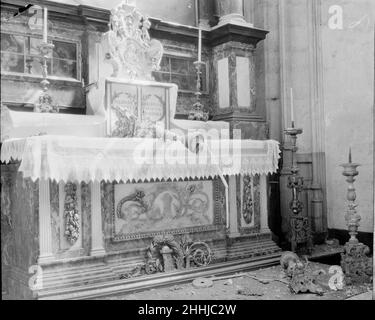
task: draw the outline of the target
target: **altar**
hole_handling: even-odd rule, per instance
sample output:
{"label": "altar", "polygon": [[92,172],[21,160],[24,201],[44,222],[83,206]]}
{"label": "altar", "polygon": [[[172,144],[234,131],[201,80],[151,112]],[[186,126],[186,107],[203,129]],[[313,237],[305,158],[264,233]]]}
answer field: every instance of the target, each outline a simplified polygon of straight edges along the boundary
{"label": "altar", "polygon": [[[280,249],[272,240],[268,224],[267,175],[277,171],[280,149],[277,141],[245,139],[225,121],[180,120],[175,118],[178,85],[153,80],[150,73],[157,68],[163,53],[161,44],[148,38],[147,28],[142,30],[145,34],[128,34],[117,17],[124,15],[138,17],[126,3],[112,11],[111,28],[105,36],[105,49],[109,48],[113,73],[101,86],[105,103],[92,115],[79,115],[18,112],[2,106],[2,142],[1,155],[2,169],[2,208],[8,230],[2,245],[10,295],[18,298],[63,299],[87,298],[162,284],[168,281],[183,281],[201,274],[214,274],[275,264],[278,260]],[[130,64],[122,59],[131,50],[134,61]]]}

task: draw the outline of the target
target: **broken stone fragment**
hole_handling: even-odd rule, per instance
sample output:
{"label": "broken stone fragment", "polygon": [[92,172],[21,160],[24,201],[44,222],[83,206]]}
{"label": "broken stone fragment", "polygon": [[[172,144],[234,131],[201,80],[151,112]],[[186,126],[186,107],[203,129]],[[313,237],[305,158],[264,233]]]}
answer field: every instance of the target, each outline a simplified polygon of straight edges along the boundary
{"label": "broken stone fragment", "polygon": [[239,287],[237,289],[237,293],[238,295],[251,296],[261,296],[265,295],[263,293],[259,291],[255,291],[249,288]]}
{"label": "broken stone fragment", "polygon": [[213,285],[213,281],[211,279],[205,278],[196,278],[192,283],[194,287],[199,289],[200,288],[205,288],[212,287]]}
{"label": "broken stone fragment", "polygon": [[233,285],[233,280],[232,279],[228,279],[228,280],[224,282],[224,285]]}

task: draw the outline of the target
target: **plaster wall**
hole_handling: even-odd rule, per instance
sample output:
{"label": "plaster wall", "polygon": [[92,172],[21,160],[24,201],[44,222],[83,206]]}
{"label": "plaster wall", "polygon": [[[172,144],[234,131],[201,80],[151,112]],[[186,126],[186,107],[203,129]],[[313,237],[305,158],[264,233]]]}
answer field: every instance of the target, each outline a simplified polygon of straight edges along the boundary
{"label": "plaster wall", "polygon": [[362,218],[359,231],[373,232],[374,210],[374,203],[373,199],[374,189],[373,171],[374,165],[373,117],[374,107],[374,27],[375,3],[371,0],[355,0],[350,1],[340,1],[343,17],[342,29],[330,29],[328,22],[330,16],[329,7],[337,4],[337,1],[322,1],[322,42],[325,124],[325,145],[326,161],[328,228],[346,229],[345,217],[347,184],[342,177],[340,164],[348,161],[348,148],[352,147],[353,161],[362,164],[358,169],[359,173],[355,183],[357,193],[358,211]]}
{"label": "plaster wall", "polygon": [[[256,59],[257,77],[257,107],[264,105],[267,112],[267,120],[270,124],[270,137],[283,143],[284,148],[283,171],[288,168],[288,141],[284,141],[283,129],[291,124],[290,105],[290,87],[294,92],[294,110],[296,126],[303,128],[304,132],[298,139],[298,162],[307,185],[316,185],[322,189],[324,201],[323,207],[327,218],[327,227],[333,229],[347,229],[345,219],[347,183],[342,175],[342,169],[339,165],[347,161],[349,147],[352,147],[353,161],[361,163],[356,183],[358,210],[362,218],[360,231],[373,232],[374,202],[373,158],[374,102],[374,28],[375,2],[371,0],[319,0],[315,2],[304,0],[281,0],[277,2],[269,0],[254,0],[255,19],[254,26],[270,31],[264,43],[259,46]],[[332,29],[329,22],[335,12],[331,6],[337,6],[342,9],[342,28]],[[291,191],[281,182],[281,207],[288,212],[288,195]],[[310,203],[305,210],[311,211]]]}

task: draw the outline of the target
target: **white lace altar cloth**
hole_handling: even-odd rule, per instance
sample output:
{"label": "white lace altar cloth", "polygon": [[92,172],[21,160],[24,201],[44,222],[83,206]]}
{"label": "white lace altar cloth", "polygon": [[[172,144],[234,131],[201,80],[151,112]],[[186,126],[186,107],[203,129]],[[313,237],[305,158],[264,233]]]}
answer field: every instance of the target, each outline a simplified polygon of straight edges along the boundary
{"label": "white lace altar cloth", "polygon": [[175,180],[189,178],[207,178],[219,175],[253,174],[266,174],[276,172],[278,167],[279,151],[278,141],[270,140],[263,141],[249,140],[221,140],[211,141],[198,153],[190,151],[181,141],[145,138],[122,138],[80,137],[43,135],[24,138],[17,138],[4,140],[1,150],[1,161],[7,163],[11,161],[21,161],[19,171],[23,173],[23,178],[30,178],[34,181],[40,178],[58,181],[115,181],[119,182],[161,180]]}

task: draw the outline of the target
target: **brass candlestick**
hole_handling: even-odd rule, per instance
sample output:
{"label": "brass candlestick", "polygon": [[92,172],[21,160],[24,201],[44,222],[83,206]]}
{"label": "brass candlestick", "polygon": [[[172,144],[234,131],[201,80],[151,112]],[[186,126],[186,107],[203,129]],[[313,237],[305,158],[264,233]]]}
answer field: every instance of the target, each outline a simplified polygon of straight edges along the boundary
{"label": "brass candlestick", "polygon": [[354,184],[355,178],[359,173],[356,168],[361,165],[359,163],[352,163],[351,149],[349,152],[349,162],[341,165],[344,169],[343,174],[346,178],[348,185],[347,193],[348,207],[345,217],[347,224],[350,237],[344,248],[344,253],[341,254],[341,265],[345,275],[347,284],[352,284],[356,283],[359,284],[369,282],[371,281],[372,269],[371,260],[366,256],[370,252],[369,247],[358,241],[357,236],[361,218],[356,209],[358,205],[355,203],[356,195]]}
{"label": "brass candlestick", "polygon": [[196,95],[196,101],[193,105],[192,109],[189,113],[188,118],[189,120],[193,120],[208,121],[208,117],[209,117],[208,113],[203,111],[204,107],[201,102],[201,78],[202,70],[201,72],[202,67],[205,63],[201,61],[195,61],[194,64],[196,68],[197,72],[197,79],[195,97]]}
{"label": "brass candlestick", "polygon": [[59,107],[53,104],[53,100],[48,92],[50,83],[47,78],[48,74],[48,69],[47,62],[49,55],[52,51],[55,46],[51,43],[43,42],[39,47],[41,55],[42,65],[42,70],[43,80],[41,81],[42,93],[40,94],[38,102],[34,106],[34,112],[40,112],[55,113],[59,112]]}
{"label": "brass candlestick", "polygon": [[299,200],[299,196],[304,187],[303,177],[299,176],[299,169],[297,164],[296,153],[298,149],[297,144],[297,136],[303,133],[303,130],[299,128],[294,128],[294,122],[292,122],[292,127],[284,130],[285,134],[291,137],[290,138],[292,143],[292,159],[291,174],[288,178],[288,186],[292,191],[292,199],[290,202],[291,213],[289,217],[290,230],[289,234],[289,238],[291,245],[291,251],[296,252],[299,243],[306,243],[308,253],[311,253],[313,247],[311,233],[309,218],[303,215],[303,203]]}

